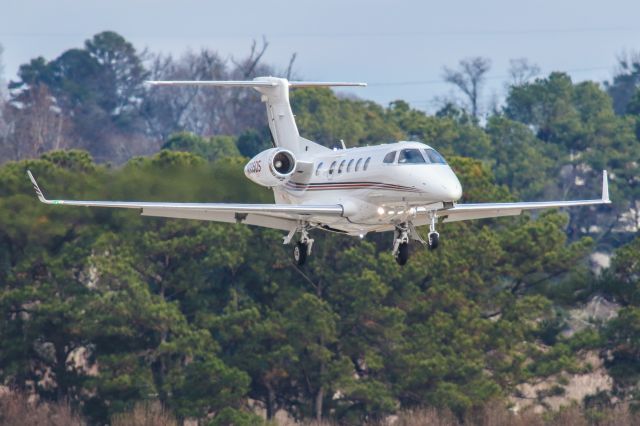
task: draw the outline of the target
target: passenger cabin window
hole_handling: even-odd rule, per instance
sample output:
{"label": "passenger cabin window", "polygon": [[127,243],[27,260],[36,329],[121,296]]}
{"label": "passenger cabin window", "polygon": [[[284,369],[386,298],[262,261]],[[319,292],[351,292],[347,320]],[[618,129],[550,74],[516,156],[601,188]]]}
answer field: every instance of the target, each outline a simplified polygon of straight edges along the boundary
{"label": "passenger cabin window", "polygon": [[386,164],[392,163],[396,160],[395,159],[397,151],[395,151],[387,153],[383,160],[383,163],[388,163]]}
{"label": "passenger cabin window", "polygon": [[371,158],[372,157],[368,157],[365,162],[363,167],[363,171],[366,171],[370,162]]}
{"label": "passenger cabin window", "polygon": [[346,160],[342,160],[338,169],[338,173],[342,173],[346,162]]}
{"label": "passenger cabin window", "polygon": [[445,160],[438,152],[431,148],[428,148],[424,150],[427,157],[430,161],[431,163],[438,164],[446,164]]}
{"label": "passenger cabin window", "polygon": [[357,161],[355,168],[356,173],[358,171],[359,171],[362,161],[362,158],[359,158]]}
{"label": "passenger cabin window", "polygon": [[354,159],[351,159],[348,164],[347,167],[347,172],[351,172],[352,166],[354,162]]}
{"label": "passenger cabin window", "polygon": [[398,161],[399,164],[424,164],[425,160],[424,158],[418,149],[402,149],[400,153]]}
{"label": "passenger cabin window", "polygon": [[315,175],[318,176],[319,176],[320,171],[323,164],[323,162],[320,162],[317,167],[316,170]]}
{"label": "passenger cabin window", "polygon": [[336,166],[336,161],[332,162],[329,169],[329,173],[330,175],[333,174]]}

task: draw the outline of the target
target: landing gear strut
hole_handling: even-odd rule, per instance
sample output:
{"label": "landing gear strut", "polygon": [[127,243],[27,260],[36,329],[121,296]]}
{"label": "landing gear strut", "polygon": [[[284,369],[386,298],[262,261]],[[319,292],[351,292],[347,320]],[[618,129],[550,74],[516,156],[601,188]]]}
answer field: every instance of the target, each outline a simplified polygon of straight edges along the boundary
{"label": "landing gear strut", "polygon": [[436,230],[437,216],[435,212],[429,212],[430,220],[430,229],[427,241],[423,240],[416,230],[414,225],[410,222],[401,223],[396,225],[394,233],[394,243],[392,253],[399,265],[404,265],[407,263],[409,256],[409,242],[411,239],[416,240],[425,245],[431,250],[435,250],[439,244],[439,234]]}
{"label": "landing gear strut", "polygon": [[434,250],[438,247],[439,243],[439,234],[436,230],[435,227],[437,219],[435,212],[431,212],[430,215],[431,222],[430,225],[430,231],[428,235],[428,246],[430,250]]}
{"label": "landing gear strut", "polygon": [[292,229],[284,239],[284,244],[289,244],[293,238],[296,232],[300,232],[300,240],[294,245],[292,255],[293,253],[293,260],[296,265],[301,266],[305,263],[307,258],[311,253],[311,251],[314,240],[310,238],[308,232],[310,228],[309,224],[305,222],[301,222],[296,228]]}
{"label": "landing gear strut", "polygon": [[403,223],[396,226],[394,233],[394,244],[392,253],[396,260],[399,265],[404,265],[407,263],[409,256],[409,243],[410,227],[408,223]]}

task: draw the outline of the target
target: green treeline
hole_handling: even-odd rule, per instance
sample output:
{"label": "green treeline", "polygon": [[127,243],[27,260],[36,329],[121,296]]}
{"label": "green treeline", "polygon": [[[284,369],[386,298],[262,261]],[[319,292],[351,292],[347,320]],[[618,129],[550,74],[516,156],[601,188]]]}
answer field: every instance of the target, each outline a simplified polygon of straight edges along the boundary
{"label": "green treeline", "polygon": [[[488,401],[503,400],[518,393],[518,386],[552,377],[563,377],[552,391],[561,396],[568,377],[591,371],[581,356],[590,351],[601,357],[614,386],[583,402],[593,413],[616,402],[636,404],[640,389],[640,240],[637,236],[640,214],[640,113],[639,66],[603,87],[594,82],[574,83],[566,74],[556,73],[510,87],[504,105],[481,123],[462,109],[449,104],[433,116],[414,109],[401,100],[384,107],[371,102],[339,97],[324,88],[292,92],[293,109],[302,135],[330,146],[343,138],[349,147],[407,139],[422,140],[443,152],[462,181],[465,202],[589,198],[599,197],[601,169],[609,170],[612,205],[518,217],[440,225],[441,247],[432,252],[414,246],[410,264],[400,268],[391,256],[391,234],[369,235],[363,240],[316,232],[313,258],[302,270],[293,265],[281,232],[237,225],[141,217],[133,211],[46,206],[37,202],[25,170],[32,169],[46,195],[56,198],[222,202],[272,202],[272,193],[245,180],[242,169],[248,157],[271,145],[263,107],[252,93],[150,92],[140,83],[149,76],[174,78],[196,68],[198,78],[251,77],[274,70],[249,58],[230,66],[209,51],[145,63],[131,45],[115,33],[100,33],[80,49],[69,50],[51,62],[38,58],[23,66],[0,118],[10,129],[0,134],[0,150],[7,161],[0,168],[0,385],[37,394],[44,400],[68,401],[94,423],[103,424],[141,401],[159,401],[178,418],[206,419],[213,424],[255,424],[248,399],[263,405],[269,418],[282,408],[298,419],[330,419],[347,425],[378,420],[405,408],[436,407],[463,418]],[[617,318],[568,333],[570,313],[598,295],[621,306]],[[595,252],[611,255],[611,264],[599,270],[591,264]]]}

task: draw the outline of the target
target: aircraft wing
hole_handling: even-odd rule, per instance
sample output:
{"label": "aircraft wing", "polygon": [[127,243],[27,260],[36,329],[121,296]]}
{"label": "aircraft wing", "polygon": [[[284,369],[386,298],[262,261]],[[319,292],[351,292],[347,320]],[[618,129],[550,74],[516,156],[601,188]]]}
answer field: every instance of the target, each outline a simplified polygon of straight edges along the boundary
{"label": "aircraft wing", "polygon": [[64,200],[48,200],[43,194],[31,172],[27,171],[39,200],[44,204],[57,205],[136,209],[141,211],[141,215],[148,216],[229,222],[243,223],[288,231],[295,227],[299,219],[306,219],[310,216],[342,216],[344,211],[342,205],[301,205],[279,204],[247,204],[225,203],[188,203],[154,202],[90,201]]}
{"label": "aircraft wing", "polygon": [[505,203],[487,203],[465,204],[458,204],[453,207],[447,209],[439,210],[438,215],[444,218],[443,221],[447,222],[496,217],[517,215],[521,214],[523,210],[529,210],[581,206],[607,204],[611,203],[609,196],[607,172],[603,170],[602,191],[601,199],[564,201],[521,202]]}

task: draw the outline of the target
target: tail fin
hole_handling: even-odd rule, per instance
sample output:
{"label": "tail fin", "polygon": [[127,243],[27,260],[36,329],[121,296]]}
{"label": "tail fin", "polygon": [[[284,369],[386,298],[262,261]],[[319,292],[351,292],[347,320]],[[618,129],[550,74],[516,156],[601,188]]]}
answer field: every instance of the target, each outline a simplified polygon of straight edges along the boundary
{"label": "tail fin", "polygon": [[182,86],[227,87],[253,88],[262,94],[262,101],[266,103],[268,121],[276,146],[282,147],[291,151],[295,154],[310,153],[328,149],[317,144],[300,137],[290,105],[289,98],[289,88],[324,87],[366,86],[366,83],[337,82],[315,82],[289,81],[283,78],[269,77],[259,77],[251,81],[148,81],[147,84],[154,86]]}

